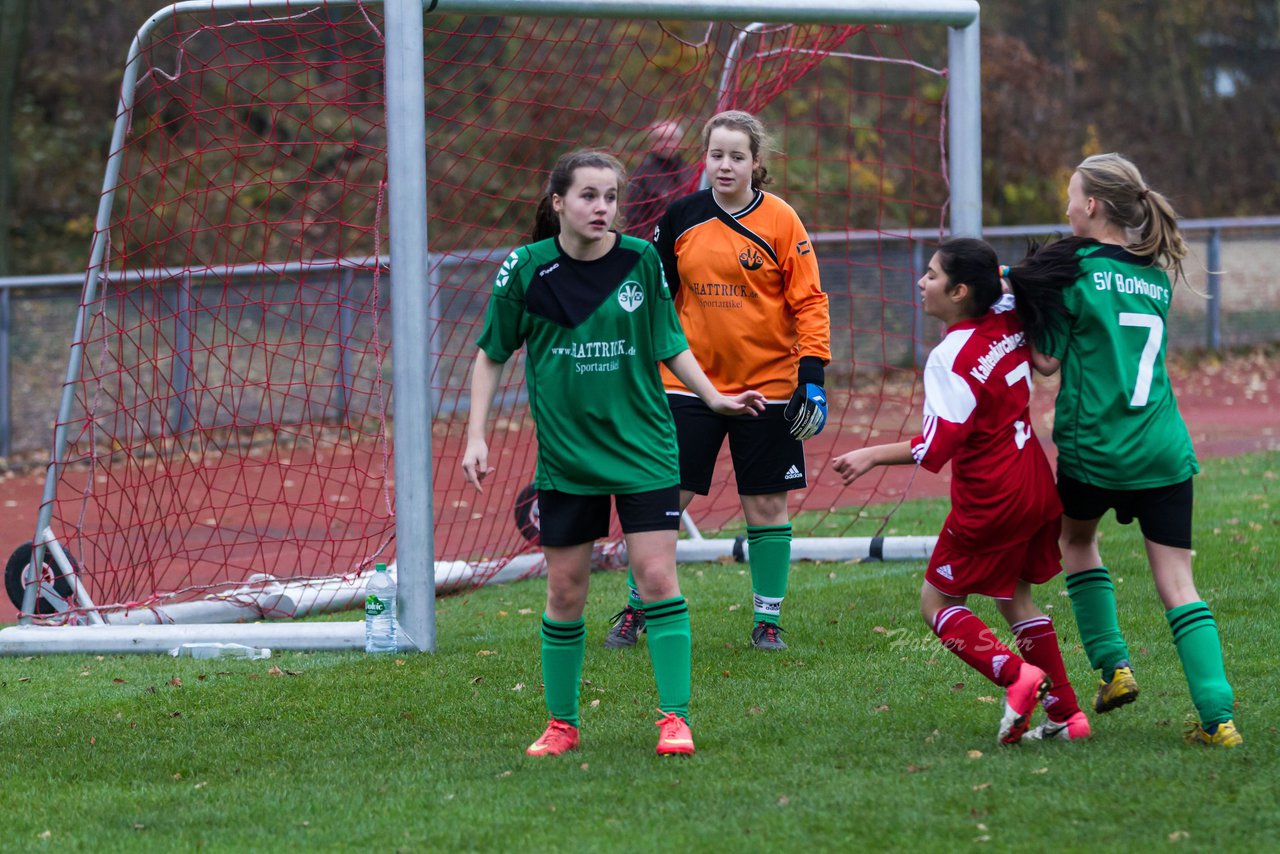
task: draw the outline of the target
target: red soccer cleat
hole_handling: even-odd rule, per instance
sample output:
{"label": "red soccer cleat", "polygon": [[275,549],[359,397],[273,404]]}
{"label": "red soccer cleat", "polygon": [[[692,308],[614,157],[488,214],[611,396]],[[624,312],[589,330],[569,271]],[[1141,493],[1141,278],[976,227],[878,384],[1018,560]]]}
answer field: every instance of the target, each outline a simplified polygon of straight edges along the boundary
{"label": "red soccer cleat", "polygon": [[1004,710],[999,732],[999,743],[1009,745],[1018,743],[1028,728],[1032,712],[1051,687],[1051,682],[1043,670],[1024,661],[1017,679],[1006,690]]}
{"label": "red soccer cleat", "polygon": [[684,718],[672,713],[664,713],[664,717],[656,723],[660,730],[660,734],[656,749],[658,755],[692,755],[695,750],[689,726]]}
{"label": "red soccer cleat", "polygon": [[552,718],[542,735],[532,744],[527,748],[526,753],[531,756],[555,756],[577,748],[580,740],[578,727],[572,725],[564,721]]}

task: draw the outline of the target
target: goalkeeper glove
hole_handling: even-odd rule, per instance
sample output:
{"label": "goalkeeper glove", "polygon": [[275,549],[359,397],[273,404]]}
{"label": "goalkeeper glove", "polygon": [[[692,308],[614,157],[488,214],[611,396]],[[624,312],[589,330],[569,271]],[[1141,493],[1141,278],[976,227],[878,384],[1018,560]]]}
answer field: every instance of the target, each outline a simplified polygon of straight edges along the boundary
{"label": "goalkeeper glove", "polygon": [[788,422],[790,434],[798,440],[803,441],[820,433],[824,426],[827,418],[827,400],[823,387],[812,383],[800,383],[784,411],[784,417]]}

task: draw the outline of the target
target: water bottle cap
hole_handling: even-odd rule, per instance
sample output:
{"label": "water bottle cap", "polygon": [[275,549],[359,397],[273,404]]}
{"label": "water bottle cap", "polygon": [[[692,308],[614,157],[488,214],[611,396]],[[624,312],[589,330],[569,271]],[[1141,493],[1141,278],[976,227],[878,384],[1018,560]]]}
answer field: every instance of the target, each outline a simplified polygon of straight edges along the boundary
{"label": "water bottle cap", "polygon": [[384,563],[377,563],[375,566],[375,572],[385,572],[387,569],[387,565]]}

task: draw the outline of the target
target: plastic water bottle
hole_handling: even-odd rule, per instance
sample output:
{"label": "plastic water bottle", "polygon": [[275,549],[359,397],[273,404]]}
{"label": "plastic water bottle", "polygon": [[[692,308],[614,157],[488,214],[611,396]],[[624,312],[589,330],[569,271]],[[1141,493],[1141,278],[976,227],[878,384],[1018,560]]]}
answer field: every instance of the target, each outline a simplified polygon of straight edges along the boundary
{"label": "plastic water bottle", "polygon": [[397,651],[396,631],[396,583],[387,571],[386,563],[378,563],[373,574],[367,582],[365,609],[366,622],[365,627],[365,648],[367,653],[393,653]]}
{"label": "plastic water bottle", "polygon": [[269,659],[272,653],[270,648],[248,646],[236,643],[197,642],[183,644],[169,652],[175,657],[188,656],[194,659],[239,658],[255,660],[260,659]]}

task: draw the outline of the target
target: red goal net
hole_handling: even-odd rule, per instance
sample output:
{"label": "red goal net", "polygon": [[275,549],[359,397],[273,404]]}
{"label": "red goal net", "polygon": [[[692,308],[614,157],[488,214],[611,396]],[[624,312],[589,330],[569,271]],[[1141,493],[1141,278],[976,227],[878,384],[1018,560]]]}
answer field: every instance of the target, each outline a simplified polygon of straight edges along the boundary
{"label": "red goal net", "polygon": [[[117,180],[109,181],[110,219],[94,236],[105,250],[80,311],[71,404],[62,414],[50,530],[75,562],[96,604],[141,606],[230,593],[263,572],[283,581],[352,574],[395,555],[395,500],[387,234],[386,120],[383,99],[383,21],[377,7],[359,5],[280,12],[265,4],[247,13],[185,11],[159,25],[143,45]],[[689,180],[670,183],[660,203],[694,187],[701,124],[728,106],[758,113],[775,137],[770,188],[797,209],[811,233],[832,307],[834,361],[827,371],[832,421],[809,448],[812,487],[792,502],[799,529],[825,526],[846,511],[897,500],[902,483],[881,478],[842,491],[826,465],[832,450],[905,436],[921,397],[914,381],[923,338],[913,296],[922,248],[908,236],[939,232],[945,213],[944,72],[912,53],[945,54],[892,28],[431,16],[425,37],[430,287],[435,417],[432,427],[436,558],[490,567],[534,549],[514,520],[516,498],[533,476],[534,450],[520,359],[507,368],[491,425],[491,458],[499,469],[482,496],[464,485],[458,464],[465,433],[470,363],[493,276],[511,248],[525,241],[549,165],[568,148],[607,147],[634,170],[652,146],[654,125],[674,120]],[[712,494],[690,507],[700,528],[716,528],[734,519],[739,506],[726,457]]]}

